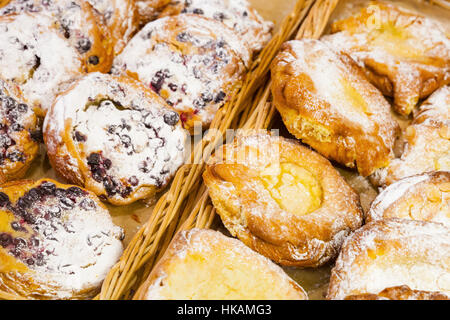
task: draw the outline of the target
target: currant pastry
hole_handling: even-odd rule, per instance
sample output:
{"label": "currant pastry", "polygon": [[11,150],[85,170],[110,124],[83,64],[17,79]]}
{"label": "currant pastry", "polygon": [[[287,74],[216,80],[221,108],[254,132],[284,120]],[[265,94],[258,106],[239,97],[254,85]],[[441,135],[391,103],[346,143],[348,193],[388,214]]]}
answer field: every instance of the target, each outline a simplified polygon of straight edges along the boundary
{"label": "currant pastry", "polygon": [[6,81],[10,81],[15,85],[19,86],[25,99],[29,104],[39,115],[43,115],[52,104],[57,94],[63,90],[72,82],[74,78],[78,77],[86,71],[85,65],[80,55],[69,43],[55,27],[52,19],[46,15],[37,13],[31,14],[23,13],[19,15],[9,15],[0,17],[0,77]]}
{"label": "currant pastry", "polygon": [[394,98],[394,106],[397,112],[403,115],[410,114],[421,98],[425,98],[438,88],[450,82],[450,40],[439,24],[427,18],[381,2],[373,2],[367,7],[362,9],[360,13],[349,18],[335,22],[332,26],[332,35],[322,38],[337,49],[349,54],[364,68],[369,79],[386,95]]}
{"label": "currant pastry", "polygon": [[166,253],[138,291],[134,299],[139,300],[264,300],[288,299],[293,300],[302,300],[307,299],[307,295],[301,287],[286,275],[282,269],[267,259],[253,251],[237,240],[226,236],[216,231],[201,229],[193,229],[189,231],[183,231],[176,235]]}
{"label": "currant pastry", "polygon": [[377,169],[387,166],[394,156],[393,151],[394,142],[400,128],[390,113],[390,105],[378,90],[368,82],[353,60],[346,55],[337,53],[325,44],[317,40],[294,40],[284,44],[281,51],[272,64],[272,85],[273,101],[290,133],[312,147],[327,158],[332,159],[350,168],[356,167],[362,176],[368,176]]}
{"label": "currant pastry", "polygon": [[232,144],[228,144],[218,150],[208,164],[203,177],[213,203],[226,228],[252,249],[282,265],[315,267],[322,265],[337,256],[341,245],[346,236],[362,225],[362,212],[357,194],[336,171],[328,160],[311,150],[293,141],[263,133],[245,133],[238,136]]}
{"label": "currant pastry", "polygon": [[23,100],[20,90],[0,79],[0,170],[4,179],[0,179],[0,183],[10,180],[17,179],[23,177],[38,153],[41,136],[41,131],[39,127],[37,118],[32,110]]}
{"label": "currant pastry", "polygon": [[450,297],[450,229],[444,224],[393,218],[371,222],[353,233],[344,243],[340,254],[332,271],[328,293],[328,299],[343,299],[349,296],[371,294],[378,295],[388,288],[406,286],[413,291],[405,296],[416,295],[420,293],[426,295],[435,294]]}
{"label": "currant pastry", "polygon": [[217,110],[228,100],[230,95],[243,77],[249,58],[249,51],[245,44],[239,40],[237,35],[219,22],[214,20],[195,15],[180,15],[171,17],[162,18],[148,24],[132,39],[124,50],[114,61],[114,73],[122,72],[139,80],[165,99],[167,103],[181,113],[181,118],[185,127],[193,131],[194,123],[198,121],[204,126],[208,126],[212,120]]}
{"label": "currant pastry", "polygon": [[261,50],[270,39],[273,23],[266,21],[252,8],[247,0],[191,0],[187,1],[183,0],[172,0],[168,6],[164,10],[161,16],[174,15],[184,13],[202,15],[220,21],[232,29],[246,41],[249,48],[256,52]]}
{"label": "currant pastry", "polygon": [[431,95],[426,102],[422,104],[411,125],[407,127],[404,134],[405,146],[401,157],[393,160],[388,166],[375,172],[371,179],[375,185],[386,186],[406,177],[432,171],[450,171],[450,86],[444,86]]}
{"label": "currant pastry", "polygon": [[93,193],[75,186],[64,185],[48,179],[44,179],[37,181],[24,180],[7,183],[0,187],[0,290],[29,299],[73,299],[92,298],[99,290],[101,284],[110,269],[118,260],[123,250],[121,240],[123,236],[122,229],[114,225],[106,208]]}
{"label": "currant pastry", "polygon": [[95,71],[106,72],[110,70],[113,58],[112,45],[109,40],[109,32],[102,20],[103,19],[92,7],[87,1],[83,0],[12,0],[8,4],[0,9],[0,15],[11,14],[19,14],[23,12],[33,13],[38,12],[45,14],[51,17],[57,25],[59,30],[83,58],[90,72]]}
{"label": "currant pastry", "polygon": [[116,205],[125,205],[140,199],[151,197],[164,188],[184,161],[187,133],[181,126],[179,115],[168,107],[162,99],[139,83],[129,78],[97,73],[90,73],[72,86],[70,90],[61,95],[49,112],[44,123],[44,138],[47,148],[50,162],[55,170],[70,182],[84,186],[101,197]]}

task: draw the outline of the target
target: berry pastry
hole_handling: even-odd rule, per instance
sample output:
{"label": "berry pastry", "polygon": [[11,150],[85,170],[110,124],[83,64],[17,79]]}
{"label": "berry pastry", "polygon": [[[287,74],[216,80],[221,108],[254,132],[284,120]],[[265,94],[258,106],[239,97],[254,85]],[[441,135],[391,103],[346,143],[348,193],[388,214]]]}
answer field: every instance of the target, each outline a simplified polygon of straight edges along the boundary
{"label": "berry pastry", "polygon": [[326,157],[351,168],[356,167],[362,176],[368,176],[377,169],[387,166],[394,156],[393,151],[395,140],[399,132],[399,126],[390,113],[390,105],[376,88],[368,82],[353,60],[346,55],[337,53],[324,43],[317,40],[294,40],[284,44],[281,51],[272,63],[272,85],[273,101],[290,133],[312,147]]}
{"label": "berry pastry", "polygon": [[25,99],[38,115],[44,115],[53,102],[58,93],[67,88],[70,83],[85,72],[86,68],[83,60],[75,48],[73,48],[56,27],[52,19],[46,15],[37,13],[31,14],[23,13],[19,15],[9,15],[0,17],[0,78],[19,86]]}
{"label": "berry pastry", "polygon": [[139,80],[158,94],[171,106],[181,113],[181,119],[185,128],[193,131],[194,123],[198,122],[205,127],[209,125],[218,109],[228,100],[230,95],[239,84],[245,72],[250,56],[248,49],[235,33],[219,22],[214,20],[195,15],[180,15],[158,19],[148,24],[130,41],[122,53],[115,58],[113,72],[118,73],[122,72]]}
{"label": "berry pastry", "polygon": [[343,241],[352,231],[360,227],[362,223],[362,211],[357,193],[349,186],[327,159],[294,141],[270,135],[266,133],[238,135],[234,142],[219,149],[208,164],[203,177],[213,203],[226,228],[252,249],[282,265],[315,267],[322,265],[336,257]]}
{"label": "berry pastry", "polygon": [[83,186],[115,205],[125,205],[140,199],[152,197],[166,186],[178,168],[183,164],[185,153],[185,145],[188,134],[182,127],[178,113],[170,109],[160,97],[134,80],[126,77],[119,77],[98,73],[91,73],[71,86],[70,90],[61,95],[49,112],[44,123],[44,137],[50,161],[54,169],[70,182]]}
{"label": "berry pastry", "polygon": [[[39,127],[37,118],[32,110],[23,100],[20,90],[13,85],[10,85],[0,79],[0,170],[3,174],[4,180],[11,180],[23,177],[38,153],[41,136],[41,131]],[[0,179],[0,183],[5,182]]]}
{"label": "berry pastry", "polygon": [[170,246],[161,260],[138,291],[134,299],[139,300],[265,300],[306,300],[307,296],[304,290],[284,273],[282,269],[267,259],[253,251],[237,240],[227,237],[216,231],[201,229],[194,229],[187,231],[183,231],[176,235]]}
{"label": "berry pastry", "polygon": [[123,237],[122,229],[114,225],[107,210],[94,194],[75,186],[63,185],[48,179],[44,179],[35,182],[29,180],[15,181],[0,186],[0,290],[29,299],[75,299],[92,298],[99,290],[101,284],[109,270],[118,261],[123,249],[121,241]]}
{"label": "berry pastry", "polygon": [[332,34],[321,38],[337,49],[350,54],[366,72],[368,79],[380,89],[384,94],[393,98],[396,111],[403,115],[409,115],[421,98],[425,98],[442,85],[450,83],[450,40],[439,24],[425,17],[406,11],[395,6],[373,1],[370,6],[366,7],[358,14],[344,20],[335,22],[332,26]]}

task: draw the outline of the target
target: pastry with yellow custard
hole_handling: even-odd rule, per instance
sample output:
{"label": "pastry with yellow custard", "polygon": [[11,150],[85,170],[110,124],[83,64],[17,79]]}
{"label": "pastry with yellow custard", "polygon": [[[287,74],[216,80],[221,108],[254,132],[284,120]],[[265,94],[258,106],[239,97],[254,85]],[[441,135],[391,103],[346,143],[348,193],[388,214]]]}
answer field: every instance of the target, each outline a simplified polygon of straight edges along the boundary
{"label": "pastry with yellow custard", "polygon": [[238,240],[224,236],[221,232],[203,229],[194,229],[187,231],[183,231],[177,234],[165,254],[136,294],[134,300],[274,300],[304,300],[308,298],[304,290],[295,282],[278,266],[266,258],[253,251]]}
{"label": "pastry with yellow custard", "polygon": [[237,136],[233,143],[228,144],[219,149],[209,162],[203,176],[213,203],[227,229],[251,248],[278,263],[287,266],[303,266],[314,267],[322,265],[337,256],[341,245],[346,236],[362,225],[362,212],[357,194],[324,157],[294,141],[270,135],[266,132],[251,133],[247,132]]}
{"label": "pastry with yellow custard", "polygon": [[0,187],[0,291],[28,299],[71,299],[92,298],[99,290],[102,282],[112,266],[116,263],[123,251],[122,243],[123,235],[122,229],[114,225],[106,208],[93,193],[75,186],[61,184],[48,178],[37,181],[24,180],[7,183]]}
{"label": "pastry with yellow custard", "polygon": [[348,53],[364,68],[368,77],[384,94],[393,98],[396,111],[403,115],[409,115],[421,98],[425,98],[438,88],[450,82],[450,40],[440,25],[431,19],[412,13],[393,5],[389,5],[381,2],[373,2],[358,14],[334,23],[331,30],[333,34],[321,38],[339,50]]}
{"label": "pastry with yellow custard", "polygon": [[404,298],[420,295],[429,297],[433,295],[437,298],[450,298],[450,229],[446,226],[439,223],[394,218],[371,222],[358,230],[346,239],[331,275],[327,299],[343,299],[350,296],[365,295],[385,295],[387,288],[397,287],[397,289],[388,289],[388,295],[402,299],[401,286],[406,286],[410,289],[405,291]]}
{"label": "pastry with yellow custard", "polygon": [[393,147],[399,128],[397,123],[390,113],[390,106],[378,89],[368,82],[354,61],[346,55],[337,53],[321,41],[304,39],[286,42],[272,64],[272,87],[273,101],[290,133],[312,147],[326,157],[351,168],[356,167],[361,175],[368,176],[377,169],[387,166],[393,157]]}

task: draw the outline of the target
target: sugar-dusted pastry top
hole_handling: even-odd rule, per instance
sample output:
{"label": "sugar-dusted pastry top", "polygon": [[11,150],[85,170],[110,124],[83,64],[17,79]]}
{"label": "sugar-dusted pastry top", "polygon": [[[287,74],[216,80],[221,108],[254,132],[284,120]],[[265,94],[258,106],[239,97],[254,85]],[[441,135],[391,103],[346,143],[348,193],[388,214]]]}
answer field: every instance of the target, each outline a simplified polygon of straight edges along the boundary
{"label": "sugar-dusted pastry top", "polygon": [[238,135],[233,142],[220,148],[209,162],[203,177],[214,205],[227,229],[254,250],[282,265],[315,267],[322,265],[336,257],[343,241],[352,231],[360,227],[362,223],[362,212],[357,194],[345,181],[326,158],[294,141],[270,135],[266,132],[251,132]]}
{"label": "sugar-dusted pastry top", "polygon": [[184,162],[187,133],[181,126],[179,115],[164,103],[162,99],[133,79],[98,73],[90,73],[72,86],[70,90],[61,95],[47,116],[44,125],[44,136],[50,160],[55,170],[71,182],[82,185],[115,204],[121,205],[152,196],[167,185],[176,171]]}
{"label": "sugar-dusted pastry top", "polygon": [[328,293],[328,299],[343,299],[347,296],[365,294],[377,294],[387,288],[406,285],[412,290],[426,291],[439,293],[450,297],[450,229],[446,226],[439,223],[399,219],[395,218],[371,222],[353,233],[344,243],[340,254],[332,271]]}
{"label": "sugar-dusted pastry top", "polygon": [[122,72],[141,81],[145,85],[153,90],[165,99],[167,103],[181,113],[181,118],[186,129],[192,129],[197,121],[204,126],[208,126],[218,109],[229,99],[230,95],[238,85],[243,76],[250,58],[249,50],[234,32],[217,21],[196,15],[183,15],[161,18],[146,25],[128,44],[121,54],[115,58],[113,70],[115,74]]}
{"label": "sugar-dusted pastry top", "polygon": [[2,291],[33,299],[61,299],[92,298],[98,290],[105,276],[120,257],[123,249],[121,241],[123,237],[122,229],[114,225],[107,210],[94,194],[75,186],[63,185],[48,179],[43,179],[36,182],[28,180],[11,182],[0,187],[0,287]]}
{"label": "sugar-dusted pastry top", "polygon": [[406,177],[433,171],[450,171],[450,86],[444,86],[431,95],[420,107],[411,125],[407,127],[404,133],[405,145],[403,152],[400,158],[394,159],[388,166],[377,171],[371,178],[376,185],[386,186]]}
{"label": "sugar-dusted pastry top", "polygon": [[87,1],[83,0],[53,0],[49,1],[35,0],[12,0],[5,6],[0,8],[0,15],[13,14],[19,14],[23,12],[27,12],[31,14],[38,12],[46,15],[52,18],[57,28],[61,33],[80,54],[88,67],[88,71],[101,71],[106,72],[110,70],[113,58],[112,45],[108,31],[102,17],[97,13]]}
{"label": "sugar-dusted pastry top", "polygon": [[79,54],[54,26],[52,19],[43,14],[36,13],[32,15],[27,13],[23,13],[19,15],[9,15],[0,17],[0,78],[12,82],[20,87],[25,98],[31,107],[43,115],[53,103],[56,95],[69,85],[72,80],[82,74],[85,70],[85,66]]}
{"label": "sugar-dusted pastry top", "polygon": [[38,152],[41,133],[36,116],[30,107],[24,101],[20,91],[15,85],[6,82],[0,79],[0,169],[6,180],[21,178],[25,173],[36,156]]}
{"label": "sugar-dusted pastry top", "polygon": [[436,22],[428,18],[401,9],[394,5],[378,2],[373,2],[367,7],[362,9],[360,13],[344,20],[335,22],[332,26],[332,34],[321,38],[339,50],[348,53],[364,68],[369,79],[386,95],[393,97],[395,110],[404,116],[410,114],[421,98],[425,98],[438,88],[450,82],[450,40],[441,26]]}
{"label": "sugar-dusted pastry top", "polygon": [[146,300],[157,300],[161,299],[176,300],[184,299],[203,300],[274,300],[278,299],[291,300],[299,300],[308,299],[305,291],[296,283],[286,275],[282,269],[267,259],[253,251],[238,240],[227,237],[216,231],[201,229],[193,229],[188,231],[183,231],[177,234],[162,259],[154,269],[145,283],[141,287],[133,299]]}
{"label": "sugar-dusted pastry top", "polygon": [[369,83],[351,58],[346,55],[338,53],[321,41],[305,39],[290,41],[284,44],[281,51],[272,63],[272,90],[274,102],[291,134],[309,145],[326,157],[352,168],[356,166],[361,176],[368,176],[377,169],[386,166],[393,157],[393,147],[399,128],[397,123],[390,113],[390,105],[376,88]]}
{"label": "sugar-dusted pastry top", "polygon": [[273,23],[266,21],[252,8],[247,0],[192,0],[188,1],[182,0],[172,0],[162,13],[162,16],[173,15],[183,13],[202,15],[220,21],[233,30],[245,40],[252,51],[260,51],[270,39]]}
{"label": "sugar-dusted pastry top", "polygon": [[364,294],[352,295],[345,297],[345,300],[449,300],[450,298],[449,296],[438,292],[428,291],[415,290],[411,290],[407,285],[400,286],[387,288],[377,294],[370,294],[366,293]]}
{"label": "sugar-dusted pastry top", "polygon": [[171,1],[172,0],[135,0],[135,6],[136,4],[140,25],[144,25],[153,20],[155,20],[158,16]]}
{"label": "sugar-dusted pastry top", "polygon": [[398,218],[439,222],[450,226],[450,171],[439,171],[437,172],[431,172],[405,178],[394,183],[389,186],[382,191],[373,202],[367,216],[366,220],[370,221],[391,218]]}

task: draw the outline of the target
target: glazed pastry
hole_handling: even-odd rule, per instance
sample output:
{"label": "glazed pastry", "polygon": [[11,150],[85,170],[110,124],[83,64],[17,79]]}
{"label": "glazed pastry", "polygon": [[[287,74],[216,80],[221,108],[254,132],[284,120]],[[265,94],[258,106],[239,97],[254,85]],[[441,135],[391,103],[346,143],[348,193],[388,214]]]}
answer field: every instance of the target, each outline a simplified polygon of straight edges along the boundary
{"label": "glazed pastry", "polygon": [[331,275],[328,295],[328,299],[343,299],[348,296],[366,294],[378,294],[387,288],[402,286],[408,286],[411,290],[426,291],[444,295],[450,298],[450,229],[442,224],[438,223],[400,219],[386,219],[372,222],[359,229],[346,239]]}
{"label": "glazed pastry", "polygon": [[369,222],[375,220],[390,218],[398,218],[439,222],[443,223],[450,227],[450,171],[442,171],[440,172],[432,172],[406,178],[399,181],[385,188],[377,197],[372,204],[366,219]]}
{"label": "glazed pastry", "polygon": [[337,49],[349,54],[364,68],[369,79],[386,95],[394,98],[394,106],[397,112],[403,115],[409,115],[421,98],[425,98],[438,88],[450,82],[450,41],[445,32],[438,23],[419,15],[408,12],[395,6],[372,1],[370,6],[364,9],[358,14],[344,20],[335,22],[332,26],[332,35],[326,36],[322,38]]}
{"label": "glazed pastry", "polygon": [[251,50],[257,52],[261,50],[270,39],[273,23],[266,21],[252,8],[247,0],[172,0],[170,4],[166,7],[161,16],[174,15],[184,13],[203,15],[210,18],[220,21],[232,29],[244,39]]}
{"label": "glazed pastry", "polygon": [[368,176],[377,169],[388,165],[393,155],[393,147],[399,128],[397,123],[390,114],[390,106],[379,91],[367,81],[352,59],[346,55],[337,53],[325,44],[317,40],[289,41],[283,45],[281,52],[275,59],[272,65],[272,85],[273,101],[290,133],[312,147],[327,158],[332,159],[350,168],[356,167],[362,176]]}
{"label": "glazed pastry", "polygon": [[195,15],[179,15],[159,19],[148,24],[132,39],[124,50],[114,61],[114,73],[122,72],[139,80],[164,98],[166,102],[180,112],[184,127],[193,131],[194,123],[198,122],[205,127],[209,125],[218,109],[229,99],[231,94],[238,85],[244,74],[249,60],[249,50],[233,31],[228,29],[222,24],[214,20]]}
{"label": "glazed pastry", "polygon": [[9,15],[0,17],[0,78],[19,86],[25,99],[39,115],[44,115],[53,102],[58,93],[65,89],[74,79],[86,71],[84,63],[81,57],[56,28],[51,18],[46,15],[36,13],[32,15],[25,13],[18,15]]}
{"label": "glazed pastry", "polygon": [[404,137],[406,144],[401,157],[393,160],[388,167],[378,170],[371,178],[372,182],[377,185],[385,186],[404,178],[410,176],[432,171],[450,171],[450,86],[445,86],[432,94],[426,102],[422,104],[411,125],[405,129]]}
{"label": "glazed pastry", "polygon": [[78,187],[60,184],[47,178],[39,181],[22,180],[8,183],[0,186],[0,290],[29,299],[73,299],[92,298],[99,290],[102,282],[109,270],[118,260],[123,250],[121,241],[123,237],[122,229],[114,225],[106,208],[94,194]]}
{"label": "glazed pastry", "polygon": [[203,176],[213,203],[223,222],[232,235],[236,236],[251,248],[278,263],[287,266],[299,266],[316,267],[324,264],[337,256],[341,245],[347,235],[362,225],[362,212],[357,194],[333,167],[329,161],[318,154],[294,141],[270,135],[266,133],[250,133],[238,135],[234,142],[219,149],[209,162]]}
{"label": "glazed pastry", "polygon": [[193,229],[189,231],[183,231],[177,234],[163,257],[139,290],[134,298],[136,300],[272,300],[282,299],[289,300],[301,300],[308,299],[305,291],[296,283],[286,275],[282,269],[267,259],[253,251],[236,239],[226,237],[219,232],[205,229]]}
{"label": "glazed pastry", "polygon": [[384,289],[384,290],[377,294],[364,294],[349,296],[344,299],[346,300],[449,300],[449,296],[438,292],[424,291],[416,290],[412,290],[407,286],[398,286]]}
{"label": "glazed pastry", "polygon": [[126,77],[119,77],[98,73],[91,73],[73,85],[70,90],[61,95],[49,112],[44,123],[44,139],[47,147],[49,159],[54,169],[70,182],[83,186],[115,205],[129,204],[137,200],[152,197],[164,188],[184,161],[187,133],[181,126],[179,115],[168,107],[161,98],[135,81]]}
{"label": "glazed pastry", "polygon": [[113,58],[112,45],[109,39],[109,33],[101,17],[92,7],[89,3],[83,0],[54,0],[50,1],[34,0],[11,0],[7,6],[0,8],[0,15],[11,14],[19,14],[23,12],[33,13],[38,12],[45,14],[51,17],[57,25],[59,30],[83,58],[88,68],[88,72],[97,71],[106,72],[110,70]]}
{"label": "glazed pastry", "polygon": [[171,1],[172,0],[135,0],[135,2],[141,26],[144,25],[151,21],[156,19],[158,16]]}
{"label": "glazed pastry", "polygon": [[0,179],[0,183],[10,180],[17,179],[23,177],[38,153],[41,134],[38,123],[37,117],[28,105],[23,100],[20,90],[14,86],[8,84],[0,79],[0,170],[4,179]]}

